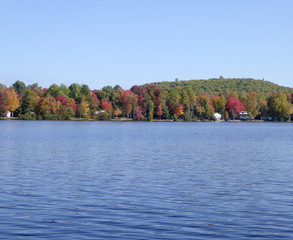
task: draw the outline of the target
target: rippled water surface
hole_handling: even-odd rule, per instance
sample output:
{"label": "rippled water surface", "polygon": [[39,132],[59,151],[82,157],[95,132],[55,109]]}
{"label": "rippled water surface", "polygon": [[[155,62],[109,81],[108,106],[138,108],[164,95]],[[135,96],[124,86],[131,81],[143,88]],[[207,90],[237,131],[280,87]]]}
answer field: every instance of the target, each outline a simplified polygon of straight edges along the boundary
{"label": "rippled water surface", "polygon": [[0,239],[174,239],[293,239],[293,125],[277,123],[191,123],[103,122],[0,121]]}

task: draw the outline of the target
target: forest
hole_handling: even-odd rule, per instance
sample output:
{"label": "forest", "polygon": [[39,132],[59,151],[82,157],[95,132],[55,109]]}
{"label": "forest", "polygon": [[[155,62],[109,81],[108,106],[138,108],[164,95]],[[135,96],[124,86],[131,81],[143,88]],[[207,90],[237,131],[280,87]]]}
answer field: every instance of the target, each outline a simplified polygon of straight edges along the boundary
{"label": "forest", "polygon": [[236,92],[240,93],[244,91],[245,92],[253,91],[265,94],[269,94],[273,92],[283,92],[285,91],[292,92],[293,90],[292,88],[280,86],[271,82],[263,80],[257,80],[249,78],[237,78],[227,79],[220,76],[220,78],[216,79],[215,78],[207,80],[189,80],[185,81],[185,80],[178,81],[178,79],[172,82],[164,82],[152,83],[148,85],[155,85],[161,89],[165,89],[166,90],[178,86],[182,87],[189,86],[194,87],[198,89],[198,91],[207,93],[211,95],[216,95],[220,93],[224,93],[229,96],[232,92]]}
{"label": "forest", "polygon": [[291,121],[293,110],[293,89],[279,86],[273,83],[262,80],[248,79],[226,79],[221,77],[217,79],[180,81],[177,79],[173,82],[164,82],[135,86],[128,90],[124,90],[118,85],[112,87],[107,85],[100,90],[92,90],[85,84],[80,85],[75,82],[69,86],[53,84],[48,88],[42,88],[37,83],[26,86],[25,82],[17,81],[9,87],[0,84],[0,118],[5,119],[36,120],[115,120],[176,121],[215,121],[214,113],[220,113],[223,120],[238,119],[241,111],[247,111],[250,119],[281,121]]}

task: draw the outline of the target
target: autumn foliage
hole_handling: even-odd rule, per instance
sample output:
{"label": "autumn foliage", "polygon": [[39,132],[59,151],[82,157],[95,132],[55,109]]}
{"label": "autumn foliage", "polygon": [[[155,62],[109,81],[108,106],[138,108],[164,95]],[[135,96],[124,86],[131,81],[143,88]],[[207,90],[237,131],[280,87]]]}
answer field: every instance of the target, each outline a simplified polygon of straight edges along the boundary
{"label": "autumn foliage", "polygon": [[238,117],[240,112],[244,110],[244,106],[242,102],[237,98],[234,97],[234,94],[231,94],[227,102],[226,107],[226,108],[231,115],[232,111],[233,111],[236,117]]}
{"label": "autumn foliage", "polygon": [[108,86],[104,87],[100,90],[90,90],[86,84],[81,85],[74,83],[69,86],[53,84],[48,88],[43,88],[35,84],[27,86],[22,81],[17,81],[9,88],[0,84],[0,118],[10,112],[14,116],[20,119],[51,119],[56,120],[76,118],[88,118],[100,120],[108,120],[114,117],[119,118],[121,117],[136,120],[145,120],[152,121],[157,119],[176,120],[181,119],[186,121],[209,120],[214,120],[215,113],[221,114],[222,118],[227,120],[230,117],[238,118],[241,111],[248,111],[250,118],[263,119],[268,118],[281,121],[287,121],[291,119],[293,99],[293,93],[285,92],[277,92],[269,94],[264,94],[257,91],[237,92],[227,95],[223,92],[214,93],[207,93],[191,86],[181,85],[181,81],[166,88],[165,87],[159,88],[160,84],[155,85],[135,86],[128,90],[124,90],[118,85],[114,87]]}
{"label": "autumn foliage", "polygon": [[8,110],[7,99],[7,89],[3,88],[1,89],[0,87],[0,116],[6,114]]}
{"label": "autumn foliage", "polygon": [[112,110],[112,106],[111,102],[109,102],[105,99],[104,99],[101,105],[102,109],[105,110],[105,111],[110,113]]}
{"label": "autumn foliage", "polygon": [[162,112],[162,108],[159,104],[156,114],[161,117],[163,113]]}
{"label": "autumn foliage", "polygon": [[122,112],[119,107],[114,111],[114,116],[116,117],[121,115],[122,113]]}
{"label": "autumn foliage", "polygon": [[184,108],[184,106],[182,104],[178,104],[176,107],[175,113],[178,118],[179,116],[184,114],[184,110],[183,112]]}
{"label": "autumn foliage", "polygon": [[11,89],[7,91],[7,100],[8,110],[12,112],[14,112],[20,105],[20,101],[18,99],[16,91],[13,89]]}

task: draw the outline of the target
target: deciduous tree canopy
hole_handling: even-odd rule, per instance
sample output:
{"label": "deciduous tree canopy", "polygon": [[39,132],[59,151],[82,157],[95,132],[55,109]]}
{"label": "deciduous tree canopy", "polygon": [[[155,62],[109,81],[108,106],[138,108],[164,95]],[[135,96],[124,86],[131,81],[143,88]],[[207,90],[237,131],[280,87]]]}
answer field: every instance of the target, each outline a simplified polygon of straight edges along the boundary
{"label": "deciduous tree canopy", "polygon": [[42,88],[37,83],[27,86],[22,82],[17,80],[9,89],[0,83],[0,116],[3,116],[10,111],[16,117],[23,119],[69,119],[73,117],[103,120],[120,117],[138,120],[171,119],[176,120],[181,119],[186,121],[207,120],[214,120],[214,112],[220,113],[223,119],[234,118],[239,118],[241,111],[246,111],[250,118],[263,119],[272,119],[280,121],[286,121],[291,120],[293,99],[293,89],[279,86],[275,84],[260,80],[248,79],[225,79],[223,77],[219,79],[164,82],[139,86],[134,86],[129,90],[124,90],[118,84],[114,88],[108,85],[100,90],[90,90],[88,86],[74,83],[69,86],[53,84],[47,88]]}

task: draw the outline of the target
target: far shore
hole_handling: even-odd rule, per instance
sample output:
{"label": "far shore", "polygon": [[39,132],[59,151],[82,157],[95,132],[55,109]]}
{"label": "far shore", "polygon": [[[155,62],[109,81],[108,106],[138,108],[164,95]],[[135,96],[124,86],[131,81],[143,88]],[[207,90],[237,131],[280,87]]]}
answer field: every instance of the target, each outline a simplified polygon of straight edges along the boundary
{"label": "far shore", "polygon": [[[144,120],[136,121],[130,118],[114,118],[110,120],[99,120],[88,118],[71,118],[73,119],[65,120],[29,120],[32,121],[101,121],[120,122],[235,122],[233,123],[241,122],[248,122],[246,123],[253,122],[261,123],[266,122],[281,122],[279,121],[274,121],[254,120],[238,120],[240,119],[231,120],[225,121],[227,120],[218,120],[214,121],[208,120],[197,120],[189,121],[177,120],[177,121],[169,119],[154,119],[151,121]],[[23,121],[29,121],[20,119],[17,117],[13,117],[7,118],[9,117],[3,117],[5,118],[0,118],[0,120],[4,120]],[[287,121],[288,123],[291,121]]]}

